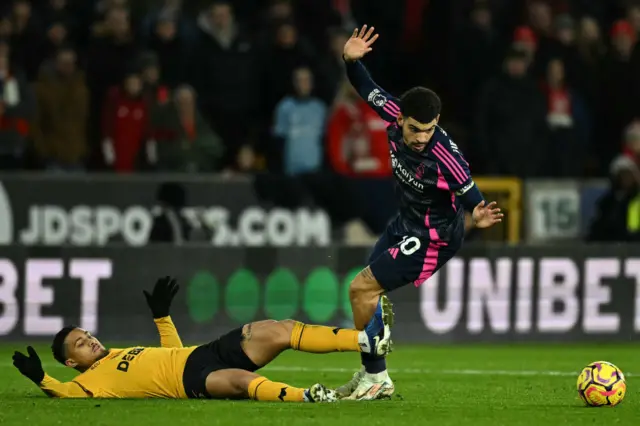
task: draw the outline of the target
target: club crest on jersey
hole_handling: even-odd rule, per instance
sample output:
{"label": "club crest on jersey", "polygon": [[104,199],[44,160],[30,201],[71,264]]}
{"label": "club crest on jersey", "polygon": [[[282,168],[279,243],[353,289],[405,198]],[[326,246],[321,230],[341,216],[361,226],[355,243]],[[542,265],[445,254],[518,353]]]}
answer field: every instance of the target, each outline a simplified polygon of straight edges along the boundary
{"label": "club crest on jersey", "polygon": [[376,106],[380,107],[384,106],[387,102],[387,98],[383,95],[382,94],[379,89],[376,88],[369,93],[368,97],[368,101],[373,103]]}
{"label": "club crest on jersey", "polygon": [[393,169],[397,168],[398,164],[398,160],[393,156],[392,155],[391,161],[392,169]]}
{"label": "club crest on jersey", "polygon": [[416,173],[415,172],[416,179],[420,180],[423,178],[424,172],[424,163],[420,163],[417,168]]}

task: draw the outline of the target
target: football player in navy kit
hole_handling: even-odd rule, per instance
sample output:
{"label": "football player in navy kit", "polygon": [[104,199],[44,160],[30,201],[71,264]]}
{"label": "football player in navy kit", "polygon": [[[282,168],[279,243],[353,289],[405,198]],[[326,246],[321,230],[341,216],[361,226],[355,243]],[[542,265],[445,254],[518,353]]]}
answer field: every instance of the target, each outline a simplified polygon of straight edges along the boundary
{"label": "football player in navy kit", "polygon": [[[358,92],[388,125],[388,140],[399,208],[399,214],[389,225],[374,247],[369,259],[368,266],[357,275],[351,284],[349,294],[356,328],[381,341],[390,341],[390,328],[393,322],[393,311],[385,293],[411,283],[417,287],[426,281],[460,249],[464,238],[464,211],[471,211],[475,227],[487,228],[501,221],[503,216],[495,202],[487,203],[471,178],[469,166],[459,149],[444,130],[438,124],[442,104],[436,93],[423,87],[414,87],[398,98],[393,97],[374,82],[360,59],[372,50],[372,45],[379,36],[365,26],[360,30],[356,29],[344,47],[343,55],[349,80]],[[337,389],[338,394],[344,399],[367,400],[388,398],[394,393],[394,386],[387,372],[385,358],[361,353],[362,369],[355,373],[351,381]]]}

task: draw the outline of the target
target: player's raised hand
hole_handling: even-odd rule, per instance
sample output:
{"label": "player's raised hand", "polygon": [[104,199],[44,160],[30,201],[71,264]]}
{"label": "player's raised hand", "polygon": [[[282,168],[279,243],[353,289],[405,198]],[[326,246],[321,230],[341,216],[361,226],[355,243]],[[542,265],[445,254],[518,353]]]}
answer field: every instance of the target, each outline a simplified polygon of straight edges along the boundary
{"label": "player's raised hand", "polygon": [[375,27],[370,27],[367,32],[367,25],[364,25],[360,30],[356,28],[349,40],[345,44],[343,52],[344,59],[348,61],[355,61],[362,58],[364,56],[369,52],[373,50],[371,46],[378,39],[378,34],[374,34]]}
{"label": "player's raised hand", "polygon": [[154,319],[161,318],[169,316],[170,307],[173,299],[179,290],[179,286],[174,278],[167,276],[166,277],[158,279],[151,294],[145,290],[143,293],[149,307],[152,312]]}
{"label": "player's raised hand", "polygon": [[483,200],[474,208],[472,216],[476,227],[481,228],[487,228],[493,226],[493,225],[502,221],[503,214],[500,209],[496,207],[498,203],[492,202],[487,205],[485,201]]}
{"label": "player's raised hand", "polygon": [[43,381],[45,375],[41,361],[35,350],[29,345],[27,349],[29,356],[17,351],[14,352],[13,358],[13,365],[25,376],[38,385]]}

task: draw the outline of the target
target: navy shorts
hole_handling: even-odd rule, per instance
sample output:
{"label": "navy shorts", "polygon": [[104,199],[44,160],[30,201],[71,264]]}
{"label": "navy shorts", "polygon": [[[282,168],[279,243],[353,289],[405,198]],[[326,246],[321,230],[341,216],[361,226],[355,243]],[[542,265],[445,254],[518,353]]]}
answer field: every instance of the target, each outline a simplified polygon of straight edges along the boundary
{"label": "navy shorts", "polygon": [[417,287],[426,281],[457,253],[461,247],[464,239],[464,222],[458,220],[448,229],[440,232],[431,228],[428,236],[413,234],[398,224],[399,220],[395,220],[386,229],[384,233],[379,239],[370,255],[368,263],[373,275],[384,290],[388,292],[412,283]]}

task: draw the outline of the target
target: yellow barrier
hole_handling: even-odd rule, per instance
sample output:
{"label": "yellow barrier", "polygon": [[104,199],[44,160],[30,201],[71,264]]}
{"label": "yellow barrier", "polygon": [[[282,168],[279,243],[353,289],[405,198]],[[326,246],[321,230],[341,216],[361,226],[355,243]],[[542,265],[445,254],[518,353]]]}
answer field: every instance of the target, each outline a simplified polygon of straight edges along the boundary
{"label": "yellow barrier", "polygon": [[496,201],[505,214],[505,218],[502,226],[494,227],[484,233],[483,239],[490,241],[507,241],[513,244],[519,243],[521,234],[522,224],[522,182],[519,178],[503,177],[499,178],[485,177],[474,177],[474,180],[485,197],[489,201]]}

